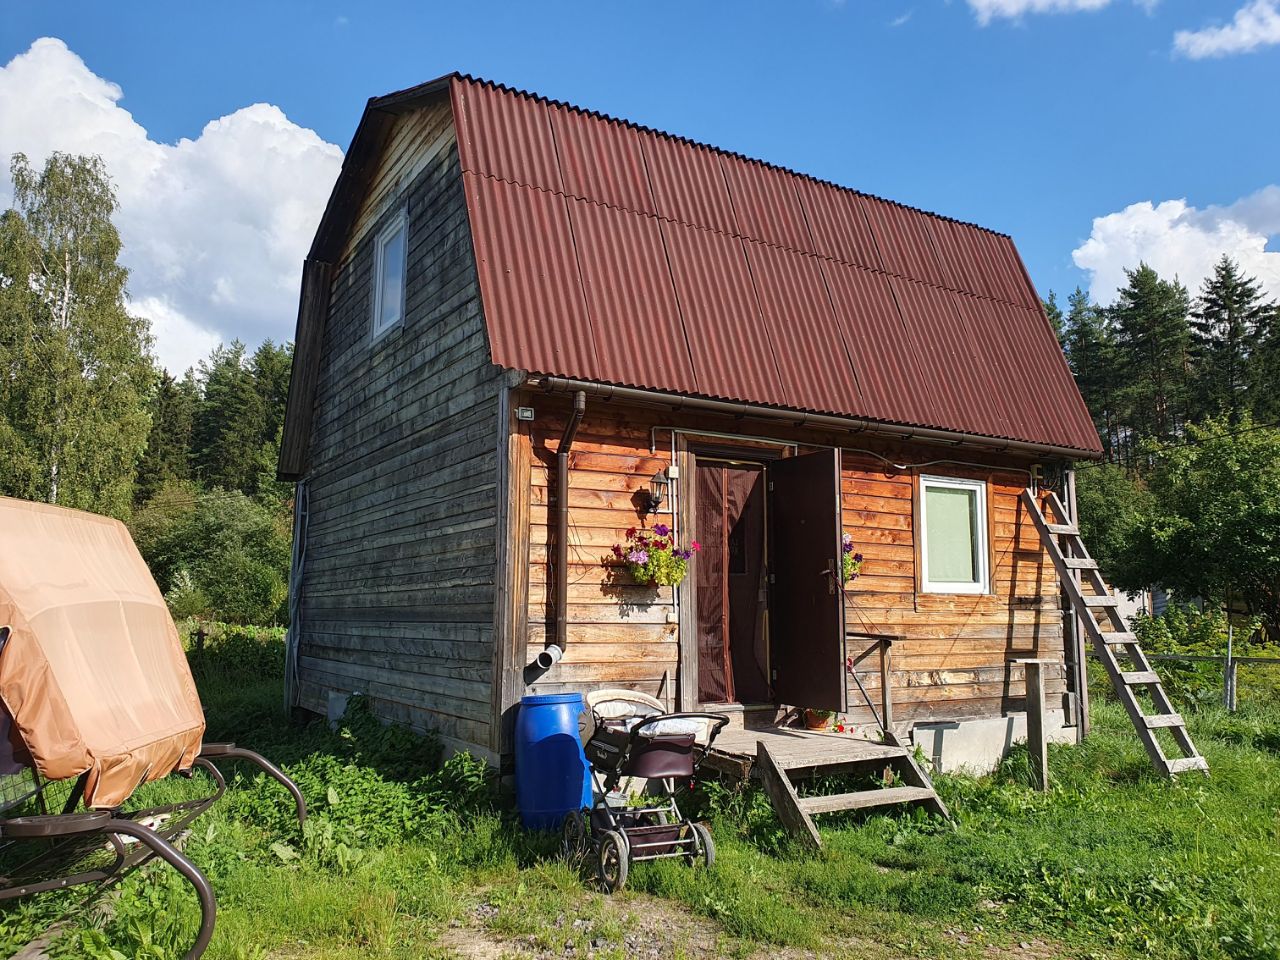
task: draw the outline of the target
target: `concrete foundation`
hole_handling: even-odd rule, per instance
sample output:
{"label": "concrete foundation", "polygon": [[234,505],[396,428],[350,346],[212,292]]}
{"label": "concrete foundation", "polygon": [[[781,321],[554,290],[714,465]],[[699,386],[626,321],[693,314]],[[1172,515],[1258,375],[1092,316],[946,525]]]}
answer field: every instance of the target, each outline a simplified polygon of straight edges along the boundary
{"label": "concrete foundation", "polygon": [[[1015,743],[1027,740],[1027,716],[1020,713],[998,718],[916,723],[911,730],[911,743],[920,746],[935,772],[964,772],[977,775],[991,773]],[[1075,743],[1075,727],[1067,725],[1065,714],[1059,710],[1051,710],[1046,713],[1047,740],[1054,743]]]}

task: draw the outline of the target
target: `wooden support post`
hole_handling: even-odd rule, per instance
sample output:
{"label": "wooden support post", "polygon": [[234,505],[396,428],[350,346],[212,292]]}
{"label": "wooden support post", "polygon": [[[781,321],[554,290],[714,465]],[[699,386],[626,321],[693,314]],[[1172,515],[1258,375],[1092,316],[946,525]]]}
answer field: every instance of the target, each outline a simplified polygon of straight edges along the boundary
{"label": "wooden support post", "polygon": [[1049,789],[1047,739],[1045,725],[1045,707],[1043,666],[1054,661],[1042,659],[1020,659],[1012,662],[1024,667],[1025,692],[1027,719],[1027,743],[1034,778],[1033,787],[1043,793]]}
{"label": "wooden support post", "polygon": [[882,637],[880,641],[881,702],[881,718],[884,730],[884,742],[894,745],[900,745],[894,729],[891,658],[892,638]]}

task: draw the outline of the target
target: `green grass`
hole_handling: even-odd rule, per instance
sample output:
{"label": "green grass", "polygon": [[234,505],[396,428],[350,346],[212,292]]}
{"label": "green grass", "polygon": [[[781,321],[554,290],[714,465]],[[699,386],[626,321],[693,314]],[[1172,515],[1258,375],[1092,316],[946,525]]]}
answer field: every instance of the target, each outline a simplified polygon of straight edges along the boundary
{"label": "green grass", "polygon": [[[720,857],[712,872],[668,862],[636,866],[627,893],[605,898],[556,857],[554,840],[521,832],[509,812],[509,803],[474,761],[458,757],[441,766],[439,744],[374,722],[357,710],[343,731],[290,725],[279,711],[279,633],[219,638],[193,665],[210,718],[209,739],[234,739],[280,761],[303,789],[314,813],[304,835],[291,822],[288,800],[276,786],[241,770],[218,806],[199,821],[186,849],[212,880],[221,904],[211,958],[445,957],[474,952],[616,958],[634,956],[637,944],[659,943],[662,956],[854,956],[991,957],[1032,952],[1038,956],[1280,958],[1280,707],[1258,707],[1234,716],[1211,710],[1194,714],[1192,731],[1214,770],[1211,778],[1188,776],[1173,784],[1157,780],[1121,709],[1100,697],[1094,702],[1094,734],[1085,746],[1052,748],[1052,792],[1041,796],[1025,787],[1027,755],[1017,750],[992,778],[940,777],[938,787],[957,818],[954,827],[921,816],[829,817],[822,820],[825,848],[815,856],[790,845],[760,793],[705,781],[683,802],[713,822]],[[60,915],[70,920],[54,955],[97,958],[181,956],[194,931],[197,911],[189,889],[161,865],[127,878],[106,915],[82,907],[83,893],[66,893],[21,903],[0,916],[0,955],[11,952]],[[145,804],[200,786],[177,781],[148,786],[136,800]]]}

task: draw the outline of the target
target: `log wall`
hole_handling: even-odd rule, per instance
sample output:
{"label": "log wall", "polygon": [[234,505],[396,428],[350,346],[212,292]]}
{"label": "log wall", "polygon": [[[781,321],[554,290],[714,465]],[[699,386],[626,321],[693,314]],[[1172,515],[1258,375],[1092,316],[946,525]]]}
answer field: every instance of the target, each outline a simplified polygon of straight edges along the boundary
{"label": "log wall", "polygon": [[[456,146],[446,103],[400,116],[342,261],[333,270],[310,444],[310,512],[303,577],[299,660],[301,705],[323,713],[330,693],[365,693],[379,715],[421,730],[437,730],[449,744],[485,754],[491,746],[498,497],[502,377],[489,360]],[[373,241],[382,225],[402,208],[408,211],[405,320],[376,341],[371,337]]]}
{"label": "log wall", "polygon": [[[530,691],[548,692],[620,686],[643,690],[685,710],[691,705],[679,703],[679,603],[691,601],[692,572],[683,588],[653,590],[623,582],[601,561],[638,521],[639,491],[647,490],[652,475],[672,463],[671,427],[772,437],[816,446],[844,444],[842,490],[844,527],[865,557],[862,575],[845,595],[848,630],[903,636],[894,649],[894,697],[897,721],[992,717],[1023,710],[1023,675],[1009,660],[1031,656],[1062,659],[1062,624],[1058,586],[1051,563],[1017,498],[1027,484],[1027,461],[870,440],[851,446],[849,438],[714,417],[688,416],[591,400],[570,457],[569,636],[564,659],[544,675],[526,675]],[[922,594],[917,583],[916,477],[921,474],[979,478],[987,481],[993,593],[983,596]],[[553,634],[553,572],[548,562],[552,537],[555,454],[568,406],[562,398],[536,395],[513,401],[535,407],[536,421],[521,425],[529,458],[527,608],[522,663],[530,663]],[[948,455],[980,462],[980,467],[941,463],[918,469],[895,469],[870,452],[900,464],[918,464]],[[872,655],[859,668],[861,681],[875,699],[879,691],[878,657]],[[1050,705],[1061,707],[1065,672],[1059,666],[1048,668]],[[850,718],[856,721],[871,719],[856,685],[850,680]],[[648,523],[672,521],[665,509]],[[691,478],[683,475],[676,484],[691,490]],[[848,653],[860,654],[859,642],[850,640]],[[650,451],[652,427],[658,427],[655,450]]]}

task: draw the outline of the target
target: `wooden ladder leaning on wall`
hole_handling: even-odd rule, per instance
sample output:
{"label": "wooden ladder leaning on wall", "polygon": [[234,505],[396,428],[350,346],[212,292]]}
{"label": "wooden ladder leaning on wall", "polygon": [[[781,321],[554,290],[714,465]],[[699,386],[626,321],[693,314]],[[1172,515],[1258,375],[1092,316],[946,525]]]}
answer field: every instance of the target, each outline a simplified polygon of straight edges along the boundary
{"label": "wooden ladder leaning on wall", "polygon": [[[1022,493],[1022,502],[1034,521],[1073,610],[1089,638],[1157,771],[1170,779],[1190,769],[1208,773],[1208,764],[1191,739],[1184,720],[1174,709],[1155,671],[1118,610],[1118,600],[1101,576],[1097,563],[1087,552],[1078,529],[1056,492],[1049,492],[1047,500],[1058,520],[1047,520],[1033,491],[1027,490]],[[1166,729],[1183,756],[1168,758],[1156,733]],[[1157,713],[1147,714],[1138,698],[1138,690],[1147,690]],[[1120,658],[1128,658],[1132,667],[1121,666]]]}

